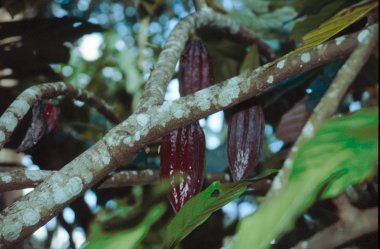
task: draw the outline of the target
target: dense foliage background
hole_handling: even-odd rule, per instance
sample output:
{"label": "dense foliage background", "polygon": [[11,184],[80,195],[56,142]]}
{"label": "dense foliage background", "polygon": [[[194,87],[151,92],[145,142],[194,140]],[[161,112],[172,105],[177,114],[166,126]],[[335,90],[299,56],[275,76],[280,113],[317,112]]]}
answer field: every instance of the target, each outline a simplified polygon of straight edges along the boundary
{"label": "dense foliage background", "polygon": [[[46,82],[61,81],[87,90],[104,99],[123,118],[127,118],[136,106],[146,81],[170,32],[180,19],[197,10],[191,1],[174,1],[142,0],[138,1],[66,0],[48,1],[44,0],[24,1],[0,0],[0,114],[4,111],[21,91],[33,85]],[[166,199],[166,192],[155,185],[136,186],[105,189],[92,188],[34,234],[24,245],[37,248],[77,248],[87,241],[94,248],[137,248],[161,248],[165,237],[165,228],[175,215]],[[268,169],[279,169],[310,115],[345,60],[334,60],[326,65],[292,77],[259,95],[254,100],[263,106],[266,121],[264,147],[259,165],[251,175],[256,176]],[[213,11],[227,15],[261,37],[280,56],[300,47],[303,36],[342,10],[360,2],[343,0],[325,1],[275,1],[222,0],[224,1],[205,1]],[[0,165],[36,169],[57,170],[88,148],[113,127],[104,117],[81,102],[62,97],[50,101],[60,108],[58,131],[48,136],[22,156],[12,153],[22,140],[30,121],[30,114],[17,129],[0,156]],[[203,224],[191,231],[175,248],[231,248],[238,222],[258,208],[273,178],[273,173],[261,180],[262,188],[238,190],[241,195],[213,213]],[[328,143],[346,148],[369,166],[354,173],[364,177],[343,191],[352,206],[362,210],[378,206],[377,163],[365,161],[378,156],[371,152],[377,148],[377,125],[373,117],[378,115],[372,110],[371,115],[353,116],[358,123],[347,133],[336,133],[336,142],[343,141],[352,134],[370,132],[369,138],[357,138],[366,142],[337,145],[329,140],[315,141],[307,146],[317,151]],[[256,44],[244,44],[222,33],[205,28],[197,31],[211,55],[214,69],[214,84],[269,62],[259,54]],[[295,226],[272,242],[272,248],[289,248],[338,221],[340,217],[336,203],[329,199],[330,195],[312,202],[295,222]],[[365,65],[337,109],[338,116],[345,116],[361,109],[378,105],[378,46]],[[206,167],[208,172],[229,173],[225,145],[227,126],[224,117],[230,115],[227,109],[199,121],[206,132]],[[159,169],[159,143],[152,143],[147,150],[138,152],[135,161],[121,167],[125,169]],[[354,237],[340,248],[377,248],[377,231],[371,231],[364,236]],[[364,15],[332,38],[358,31],[366,25],[368,18]],[[0,210],[26,191],[0,193]],[[178,81],[175,75],[167,88],[166,101],[178,98]],[[351,124],[345,123],[327,125],[324,131],[343,130]],[[320,168],[330,156],[320,151],[320,161],[314,161],[310,167]],[[328,180],[318,177],[319,172],[310,172],[309,177],[320,183]],[[289,211],[283,202],[273,212],[278,213]],[[357,147],[368,145],[368,155]],[[298,187],[313,181],[306,178]],[[310,156],[305,148],[304,160]],[[298,195],[294,190],[289,196]]]}

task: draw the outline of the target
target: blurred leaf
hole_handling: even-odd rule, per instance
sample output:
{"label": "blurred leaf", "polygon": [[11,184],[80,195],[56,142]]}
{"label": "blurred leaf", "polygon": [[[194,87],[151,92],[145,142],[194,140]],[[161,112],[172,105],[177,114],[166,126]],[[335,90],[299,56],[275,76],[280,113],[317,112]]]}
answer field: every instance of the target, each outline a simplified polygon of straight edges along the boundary
{"label": "blurred leaf", "polygon": [[229,16],[235,20],[241,25],[262,37],[266,39],[273,39],[288,33],[291,31],[292,25],[283,25],[288,21],[294,18],[297,14],[297,13],[292,6],[286,6],[278,8],[274,10],[269,9],[269,1],[260,1],[244,1],[243,5],[244,6],[238,9],[234,9],[229,12]]}
{"label": "blurred leaf", "polygon": [[273,169],[268,169],[256,177],[251,179],[235,183],[221,183],[218,181],[212,183],[209,187],[192,198],[186,203],[169,224],[165,233],[165,243],[166,247],[172,247],[184,238],[196,228],[207,220],[213,212],[214,212],[233,200],[239,197],[246,189],[251,182],[264,178],[271,174],[272,174],[278,171]]}
{"label": "blurred leaf", "polygon": [[371,1],[371,2],[361,5],[352,6],[344,9],[325,22],[321,24],[318,28],[307,34],[303,38],[303,42],[304,46],[309,45],[307,46],[313,47],[318,45],[332,37],[352,24],[367,15],[371,11],[378,7],[378,1]]}
{"label": "blurred leaf", "polygon": [[373,171],[378,149],[378,140],[377,136],[378,122],[378,108],[370,108],[345,117],[331,120],[322,125],[313,138],[300,147],[294,161],[293,169],[286,185],[278,195],[269,200],[252,215],[246,218],[240,223],[236,241],[234,249],[250,248],[254,245],[255,249],[268,248],[271,241],[292,227],[297,217],[312,204],[322,191],[322,197],[327,198],[336,196],[349,186],[357,183],[369,176]]}
{"label": "blurred leaf", "polygon": [[347,0],[337,0],[331,2],[327,5],[323,6],[323,7],[318,13],[311,15],[306,16],[306,19],[301,21],[297,21],[290,35],[290,39],[292,39],[296,41],[301,41],[302,37],[306,34],[314,29],[316,29],[321,23],[325,21],[336,13],[344,7],[347,6]]}
{"label": "blurred leaf", "polygon": [[249,51],[247,53],[240,67],[240,74],[244,73],[248,71],[256,68],[260,66],[260,55],[257,46],[255,44],[251,46]]}
{"label": "blurred leaf", "polygon": [[135,248],[144,238],[147,234],[151,226],[163,215],[166,210],[166,204],[160,203],[153,207],[149,212],[141,223],[132,229],[127,230],[114,233],[110,234],[105,233],[103,234],[97,229],[97,236],[93,239],[88,242],[84,247],[90,249],[116,249],[120,248],[125,249],[125,248],[130,249]]}

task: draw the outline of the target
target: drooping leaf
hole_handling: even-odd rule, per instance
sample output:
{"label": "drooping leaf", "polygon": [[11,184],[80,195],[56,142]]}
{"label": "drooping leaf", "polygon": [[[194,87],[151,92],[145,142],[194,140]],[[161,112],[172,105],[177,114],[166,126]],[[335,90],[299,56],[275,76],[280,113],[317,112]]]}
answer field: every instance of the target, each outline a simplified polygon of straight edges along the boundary
{"label": "drooping leaf", "polygon": [[303,42],[302,46],[296,49],[282,57],[270,63],[268,66],[272,66],[279,61],[290,56],[296,55],[308,50],[328,40],[366,15],[372,10],[376,8],[378,5],[377,1],[365,4],[353,6],[344,9],[328,20],[321,24],[318,28],[304,36]]}
{"label": "drooping leaf", "polygon": [[144,239],[148,232],[150,228],[164,213],[166,209],[166,204],[160,203],[153,207],[149,212],[141,223],[135,227],[131,229],[108,234],[104,233],[103,235],[101,231],[97,230],[97,235],[94,239],[89,241],[83,248],[90,249],[130,249],[134,248]]}
{"label": "drooping leaf", "polygon": [[196,195],[185,204],[170,223],[169,223],[165,233],[165,248],[170,248],[187,236],[192,231],[208,219],[212,213],[219,209],[228,203],[237,198],[243,193],[251,182],[257,180],[264,178],[271,174],[277,172],[277,170],[265,170],[263,173],[252,179],[235,183],[221,183],[218,181],[214,182],[203,191]]}
{"label": "drooping leaf", "polygon": [[[292,171],[287,184],[274,198],[265,201],[255,214],[246,218],[240,223],[236,241],[234,249],[252,248],[253,244],[255,249],[268,248],[272,240],[292,227],[297,217],[312,204],[322,191],[322,197],[327,198],[335,196],[352,184],[356,184],[372,174],[378,150],[378,121],[377,108],[370,108],[346,117],[331,120],[322,125],[313,138],[300,147],[295,158]],[[281,182],[276,182],[276,187],[281,187]]]}
{"label": "drooping leaf", "polygon": [[365,4],[352,6],[344,9],[325,22],[321,24],[318,28],[307,34],[303,38],[303,44],[312,47],[316,46],[329,39],[352,24],[368,14],[371,11],[378,7],[378,1],[372,1]]}

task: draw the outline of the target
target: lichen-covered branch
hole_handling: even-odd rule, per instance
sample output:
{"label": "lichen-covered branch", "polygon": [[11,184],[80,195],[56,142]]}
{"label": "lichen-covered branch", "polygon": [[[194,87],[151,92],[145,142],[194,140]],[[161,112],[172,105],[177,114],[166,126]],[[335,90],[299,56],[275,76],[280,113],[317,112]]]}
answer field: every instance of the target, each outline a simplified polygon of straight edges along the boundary
{"label": "lichen-covered branch", "polygon": [[[44,179],[53,175],[56,171],[35,170],[7,168],[0,168],[0,192],[4,192],[13,190],[17,190],[27,188],[34,188],[44,181]],[[112,174],[97,187],[101,189],[108,188],[116,188],[129,186],[153,184],[159,182],[159,170],[145,169],[143,170],[126,170],[115,173]],[[208,172],[206,176],[207,181],[210,182],[216,181],[227,182],[231,180],[229,174],[225,173],[216,173]]]}
{"label": "lichen-covered branch", "polygon": [[345,37],[344,41],[339,43],[335,40],[327,42],[322,46],[314,48],[304,53],[293,55],[270,66],[264,66],[239,76],[230,79],[169,103],[166,102],[159,106],[153,105],[143,113],[136,113],[111,130],[93,146],[66,165],[59,171],[48,177],[32,191],[0,213],[0,245],[7,246],[19,242],[36,230],[82,194],[89,188],[93,186],[119,166],[124,165],[133,159],[136,151],[173,130],[216,112],[233,106],[256,95],[268,88],[294,75],[317,67],[336,59],[348,56],[355,48],[360,41],[361,34],[352,34]]}
{"label": "lichen-covered branch", "polygon": [[267,60],[273,60],[275,55],[271,48],[256,35],[240,26],[240,25],[227,16],[208,11],[199,11],[182,19],[175,27],[168,38],[164,48],[160,54],[157,62],[148,80],[145,85],[145,89],[140,102],[137,108],[137,112],[144,112],[152,106],[163,104],[164,96],[166,87],[174,73],[176,64],[191,33],[195,32],[195,30],[206,26],[226,31],[232,35],[237,36],[248,43],[256,43],[261,53],[269,59]]}
{"label": "lichen-covered branch", "polygon": [[27,89],[19,95],[16,99],[0,117],[0,150],[1,150],[10,137],[12,133],[36,101],[42,99],[50,99],[61,95],[82,101],[97,109],[98,112],[102,114],[114,124],[118,124],[122,121],[103,100],[96,97],[84,90],[73,87],[62,82],[57,82],[55,83],[47,83],[33,86]]}
{"label": "lichen-covered branch", "polygon": [[[316,131],[321,125],[325,121],[331,117],[335,112],[341,100],[356,77],[368,59],[374,47],[378,41],[378,23],[370,27],[359,32],[357,38],[360,43],[358,47],[349,57],[345,63],[338,72],[335,78],[317,106],[314,110],[312,115],[306,123],[301,133],[296,142],[293,146],[287,158],[284,163],[284,167],[279,172],[272,183],[274,183],[268,194],[268,199],[272,198],[280,192],[285,187],[292,168],[294,159],[300,146],[313,137]],[[337,38],[337,43],[343,41],[345,40],[341,38]]]}
{"label": "lichen-covered branch", "polygon": [[338,213],[340,220],[336,223],[326,228],[314,235],[310,239],[300,242],[294,249],[300,249],[304,248],[313,249],[317,249],[321,248],[330,249],[336,248],[354,239],[370,233],[378,231],[378,208],[372,208],[364,210],[360,210],[348,203],[340,203],[338,207]]}

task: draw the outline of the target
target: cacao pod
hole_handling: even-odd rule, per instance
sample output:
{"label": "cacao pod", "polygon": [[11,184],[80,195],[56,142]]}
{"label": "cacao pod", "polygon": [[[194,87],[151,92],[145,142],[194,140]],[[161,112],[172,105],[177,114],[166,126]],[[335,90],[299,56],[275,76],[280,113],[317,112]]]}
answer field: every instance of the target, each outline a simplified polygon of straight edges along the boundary
{"label": "cacao pod", "polygon": [[203,44],[199,38],[193,36],[187,43],[185,47],[184,51],[181,56],[179,68],[179,90],[181,96],[185,96],[193,93],[204,88],[206,88],[210,85],[212,78],[212,67],[211,60],[209,56],[206,48]]}
{"label": "cacao pod", "polygon": [[[205,137],[203,131],[198,122],[193,122],[191,124],[173,131],[163,138],[160,150],[161,170],[161,177],[165,179],[171,179],[172,188],[169,193],[168,197],[174,210],[178,212],[182,207],[186,201],[196,194],[201,191],[205,176],[204,172],[205,150]],[[179,183],[174,181],[174,176],[180,176]]]}
{"label": "cacao pod", "polygon": [[263,141],[265,123],[263,110],[260,105],[248,105],[244,103],[233,108],[233,112],[228,122],[227,149],[227,153],[230,171],[234,181],[238,181],[245,178],[249,173],[257,164],[259,160]]}
{"label": "cacao pod", "polygon": [[18,152],[23,152],[31,148],[35,145],[41,140],[43,136],[48,134],[52,132],[56,129],[58,122],[58,108],[53,105],[49,103],[43,104],[42,100],[39,100],[33,105],[32,110],[32,119],[31,124],[28,129],[23,140],[19,146],[16,150]]}

